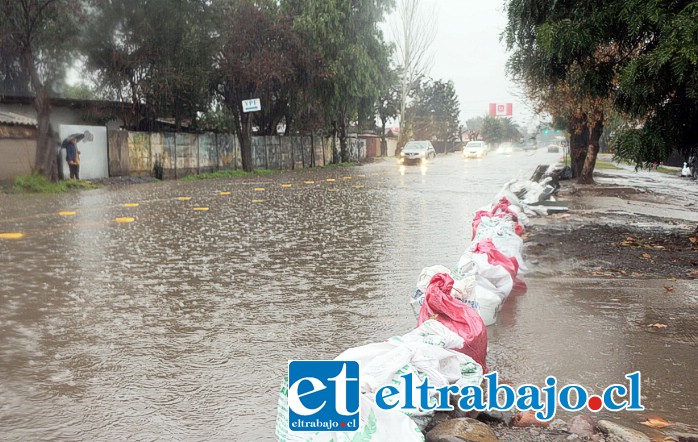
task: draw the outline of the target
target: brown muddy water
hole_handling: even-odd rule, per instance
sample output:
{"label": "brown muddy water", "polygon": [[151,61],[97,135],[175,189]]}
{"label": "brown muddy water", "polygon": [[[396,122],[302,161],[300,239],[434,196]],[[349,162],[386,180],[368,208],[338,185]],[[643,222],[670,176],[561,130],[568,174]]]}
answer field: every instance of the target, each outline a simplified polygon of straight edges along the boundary
{"label": "brown muddy water", "polygon": [[[21,239],[0,241],[0,430],[3,440],[273,440],[278,388],[290,359],[328,359],[348,348],[406,333],[417,323],[407,302],[422,267],[437,264],[453,266],[468,245],[473,210],[491,201],[503,183],[516,176],[528,177],[537,164],[555,161],[558,155],[539,152],[465,160],[456,154],[441,156],[426,166],[398,167],[392,160],[359,167],[290,172],[250,180],[170,182],[101,189],[65,195],[0,195],[0,232],[24,233]],[[698,413],[695,388],[696,342],[669,342],[628,325],[633,317],[647,313],[645,302],[620,287],[594,287],[595,282],[529,278],[530,292],[507,303],[497,325],[490,327],[489,365],[511,381],[541,384],[548,374],[595,389],[622,381],[625,373],[643,369],[645,405],[673,418],[687,420]],[[691,316],[678,306],[675,315]]]}

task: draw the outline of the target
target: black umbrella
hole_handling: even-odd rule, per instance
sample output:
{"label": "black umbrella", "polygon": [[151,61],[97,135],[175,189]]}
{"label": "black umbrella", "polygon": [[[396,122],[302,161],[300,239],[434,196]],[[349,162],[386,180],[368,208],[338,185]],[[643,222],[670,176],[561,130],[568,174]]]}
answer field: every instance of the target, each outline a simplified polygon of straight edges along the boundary
{"label": "black umbrella", "polygon": [[76,139],[76,142],[78,142],[86,138],[87,138],[86,141],[92,141],[93,138],[91,133],[88,131],[83,132],[85,133],[75,133],[70,135],[64,139],[61,145],[62,148],[66,148],[68,143],[73,139]]}

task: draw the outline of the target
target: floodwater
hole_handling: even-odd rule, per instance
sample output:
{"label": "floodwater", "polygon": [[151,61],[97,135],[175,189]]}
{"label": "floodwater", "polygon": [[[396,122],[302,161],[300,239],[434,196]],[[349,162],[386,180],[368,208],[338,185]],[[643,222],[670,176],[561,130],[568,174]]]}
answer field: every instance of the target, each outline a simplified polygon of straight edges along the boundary
{"label": "floodwater", "polygon": [[[0,241],[0,431],[4,440],[273,440],[279,386],[290,359],[330,359],[347,348],[406,333],[417,324],[407,299],[423,266],[441,264],[452,267],[468,245],[473,211],[490,202],[504,183],[513,177],[529,177],[537,164],[555,161],[558,156],[541,151],[467,161],[456,154],[440,156],[425,166],[398,166],[391,160],[359,167],[306,170],[248,179],[153,183],[59,195],[0,195],[0,232],[24,233],[22,239]],[[623,380],[623,374],[639,369],[647,371],[646,404],[678,419],[696,416],[695,341],[665,343],[627,325],[628,315],[646,314],[648,308],[621,287],[605,287],[602,295],[590,288],[596,283],[529,278],[529,293],[509,301],[490,333],[488,365],[512,381],[542,384],[546,375],[556,374],[562,382],[577,382],[594,390]]]}

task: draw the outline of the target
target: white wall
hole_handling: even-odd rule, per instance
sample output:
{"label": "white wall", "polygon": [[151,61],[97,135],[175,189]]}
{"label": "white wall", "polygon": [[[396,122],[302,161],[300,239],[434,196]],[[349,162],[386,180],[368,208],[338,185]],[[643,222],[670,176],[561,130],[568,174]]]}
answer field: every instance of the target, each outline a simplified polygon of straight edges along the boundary
{"label": "white wall", "polygon": [[[79,173],[80,179],[95,179],[108,177],[108,155],[107,132],[106,127],[102,126],[70,125],[62,125],[58,128],[61,142],[71,134],[82,133],[89,131],[92,135],[93,140],[89,141],[86,137],[77,144],[80,153],[80,169]],[[64,178],[69,178],[69,170],[67,162],[65,160],[66,150],[61,148],[61,154]]]}

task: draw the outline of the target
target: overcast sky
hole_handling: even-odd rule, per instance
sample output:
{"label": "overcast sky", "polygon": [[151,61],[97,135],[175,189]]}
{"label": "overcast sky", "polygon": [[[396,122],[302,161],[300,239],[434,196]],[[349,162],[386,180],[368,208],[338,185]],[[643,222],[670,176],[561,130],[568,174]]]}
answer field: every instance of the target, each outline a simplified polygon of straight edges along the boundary
{"label": "overcast sky", "polygon": [[[504,0],[420,0],[420,4],[426,11],[435,10],[437,24],[435,41],[433,46],[434,60],[429,76],[434,79],[453,80],[459,98],[461,113],[461,122],[475,116],[484,115],[488,110],[488,104],[492,102],[513,102],[513,120],[525,128],[532,124],[533,111],[527,105],[520,91],[514,83],[506,78],[505,66],[508,56],[503,42],[500,42],[500,36],[506,25],[506,17],[504,9]],[[385,36],[388,41],[392,39],[390,27],[386,25]],[[394,20],[394,15],[387,19]]]}

